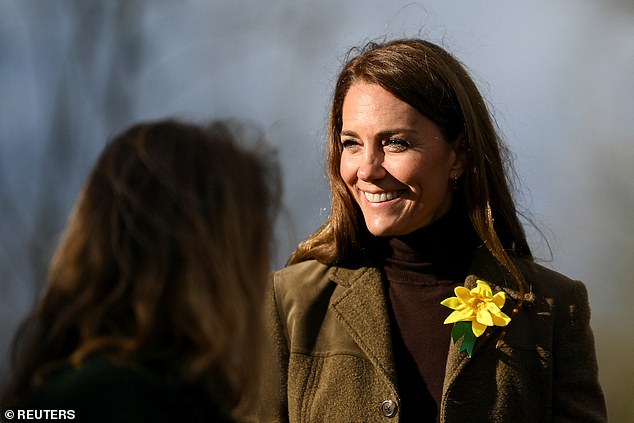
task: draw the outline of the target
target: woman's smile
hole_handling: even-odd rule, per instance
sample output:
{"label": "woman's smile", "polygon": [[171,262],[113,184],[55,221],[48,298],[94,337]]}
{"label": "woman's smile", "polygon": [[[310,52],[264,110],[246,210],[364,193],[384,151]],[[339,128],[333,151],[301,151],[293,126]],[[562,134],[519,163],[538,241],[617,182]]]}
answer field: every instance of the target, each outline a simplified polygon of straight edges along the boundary
{"label": "woman's smile", "polygon": [[377,192],[373,193],[364,191],[363,193],[368,202],[373,203],[383,203],[400,197],[404,190],[399,191],[383,192]]}

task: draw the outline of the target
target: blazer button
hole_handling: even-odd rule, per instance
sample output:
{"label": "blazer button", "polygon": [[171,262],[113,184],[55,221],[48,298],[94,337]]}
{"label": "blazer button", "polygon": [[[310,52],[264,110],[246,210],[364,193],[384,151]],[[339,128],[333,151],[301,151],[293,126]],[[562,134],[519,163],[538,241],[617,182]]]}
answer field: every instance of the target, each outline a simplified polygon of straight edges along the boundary
{"label": "blazer button", "polygon": [[397,403],[391,400],[384,400],[380,406],[382,414],[386,417],[391,418],[395,416],[397,412]]}

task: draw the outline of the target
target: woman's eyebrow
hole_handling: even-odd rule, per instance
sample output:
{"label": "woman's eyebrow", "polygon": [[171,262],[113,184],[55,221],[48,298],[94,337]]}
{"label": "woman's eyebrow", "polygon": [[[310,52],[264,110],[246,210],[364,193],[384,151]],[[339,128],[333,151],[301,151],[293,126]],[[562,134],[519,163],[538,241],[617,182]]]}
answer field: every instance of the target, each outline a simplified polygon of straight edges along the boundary
{"label": "woman's eyebrow", "polygon": [[[401,134],[415,134],[418,132],[414,129],[410,128],[397,128],[388,130],[381,131],[375,135],[380,138],[382,138],[396,135]],[[340,135],[344,136],[359,137],[355,131],[349,130],[343,130]]]}

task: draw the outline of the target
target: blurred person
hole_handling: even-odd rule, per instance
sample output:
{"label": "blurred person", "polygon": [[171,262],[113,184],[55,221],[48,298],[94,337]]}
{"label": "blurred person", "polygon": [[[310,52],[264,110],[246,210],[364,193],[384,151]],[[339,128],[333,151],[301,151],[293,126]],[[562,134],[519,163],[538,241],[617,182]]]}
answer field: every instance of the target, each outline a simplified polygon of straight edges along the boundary
{"label": "blurred person", "polygon": [[39,410],[34,417],[46,417],[41,410],[63,410],[77,421],[104,422],[230,422],[248,414],[258,399],[257,379],[264,356],[262,308],[269,276],[269,245],[274,215],[280,198],[278,166],[262,151],[238,144],[240,124],[218,120],[204,127],[168,119],[134,125],[113,139],[102,152],[81,193],[51,265],[48,282],[36,306],[15,339],[13,374],[2,398],[2,410]]}
{"label": "blurred person", "polygon": [[534,262],[511,192],[508,155],[481,94],[461,63],[444,49],[426,40],[406,39],[366,45],[351,52],[337,79],[330,113],[328,165],[332,209],[324,224],[296,249],[285,268],[275,273],[271,301],[271,315],[279,362],[280,392],[262,402],[264,420],[299,422],[606,422],[606,410],[598,373],[587,292],[583,285]]}

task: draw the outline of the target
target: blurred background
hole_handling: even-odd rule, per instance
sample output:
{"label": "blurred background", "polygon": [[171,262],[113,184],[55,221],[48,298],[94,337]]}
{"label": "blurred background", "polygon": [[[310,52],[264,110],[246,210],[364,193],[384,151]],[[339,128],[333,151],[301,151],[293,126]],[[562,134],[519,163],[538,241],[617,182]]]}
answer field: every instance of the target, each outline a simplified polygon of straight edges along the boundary
{"label": "blurred background", "polygon": [[527,226],[535,252],[545,265],[586,283],[589,291],[602,381],[612,422],[634,422],[634,325],[631,300],[634,296],[634,51],[634,0],[533,0],[529,2],[435,0],[410,2],[395,0],[213,0],[0,0],[0,383],[6,375],[8,346],[18,324],[33,304],[44,281],[47,264],[79,190],[103,145],[112,135],[138,120],[171,116],[202,122],[214,117],[239,117],[262,127],[284,166],[285,212],[278,224],[275,267],[281,267],[294,246],[320,224],[328,212],[329,202],[323,165],[325,130],[329,99],[337,72],[348,49],[374,39],[419,36],[441,44],[464,62],[478,83],[513,153],[520,182],[517,199],[544,235]]}

